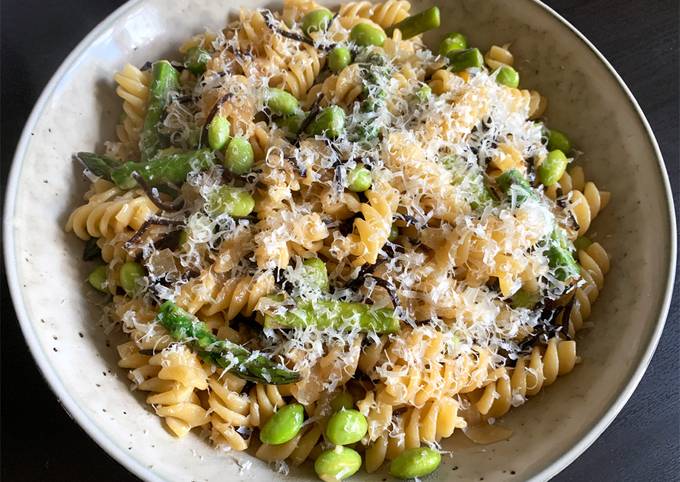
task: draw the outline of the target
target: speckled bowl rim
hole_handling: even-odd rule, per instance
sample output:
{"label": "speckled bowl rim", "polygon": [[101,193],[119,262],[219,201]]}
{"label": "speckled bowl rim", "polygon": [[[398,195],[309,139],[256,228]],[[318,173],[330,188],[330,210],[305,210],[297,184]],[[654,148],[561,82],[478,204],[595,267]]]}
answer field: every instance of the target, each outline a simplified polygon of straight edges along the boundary
{"label": "speckled bowl rim", "polygon": [[[14,232],[11,226],[15,209],[20,174],[33,128],[64,77],[77,63],[79,59],[104,31],[112,26],[127,13],[145,0],[131,0],[114,11],[88,34],[62,63],[43,91],[25,125],[13,159],[6,192],[3,225],[4,257],[11,296],[21,328],[30,350],[40,370],[65,410],[100,447],[132,473],[145,480],[162,481],[160,477],[110,440],[97,426],[80,406],[63,383],[40,347],[34,325],[29,318],[26,308],[23,303],[22,290],[19,280],[15,252]],[[658,169],[664,185],[669,219],[670,257],[664,297],[657,316],[656,325],[645,351],[630,379],[599,421],[569,450],[548,463],[532,480],[548,480],[565,468],[589,447],[611,423],[624,406],[636,388],[649,364],[656,348],[668,314],[673,288],[676,260],[676,221],[670,184],[658,143],[644,114],[628,87],[612,66],[588,39],[550,7],[537,0],[530,0],[562,23],[595,54],[622,88],[638,115],[654,151]]]}

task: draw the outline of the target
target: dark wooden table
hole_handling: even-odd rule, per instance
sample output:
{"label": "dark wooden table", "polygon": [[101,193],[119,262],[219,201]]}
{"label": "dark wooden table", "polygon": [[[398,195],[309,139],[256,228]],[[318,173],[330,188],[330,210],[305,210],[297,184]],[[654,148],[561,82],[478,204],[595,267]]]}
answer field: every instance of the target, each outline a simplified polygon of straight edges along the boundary
{"label": "dark wooden table", "polygon": [[[7,290],[5,277],[1,275],[2,285],[2,479],[8,481],[124,481],[136,479],[108,456],[65,414],[34,365],[19,329]],[[547,2],[585,34],[613,64],[636,96],[654,129],[669,170],[675,199],[680,199],[678,136],[678,0],[553,0]],[[645,376],[625,408],[603,435],[569,467],[555,479],[562,481],[661,481],[680,480],[680,358],[678,347],[680,336],[680,283],[676,280],[676,295],[659,347]],[[2,181],[3,191],[12,156],[22,127],[42,89],[66,55],[93,27],[123,2],[96,0],[2,0],[2,124]]]}

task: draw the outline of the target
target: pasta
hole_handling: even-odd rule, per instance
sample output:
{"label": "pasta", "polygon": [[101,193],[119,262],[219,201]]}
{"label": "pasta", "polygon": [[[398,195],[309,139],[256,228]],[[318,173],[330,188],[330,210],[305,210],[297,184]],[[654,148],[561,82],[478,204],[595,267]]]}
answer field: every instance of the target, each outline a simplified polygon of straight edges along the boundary
{"label": "pasta", "polygon": [[[84,259],[98,260],[87,281],[111,301],[105,307],[112,329],[120,329],[129,339],[118,346],[119,366],[175,438],[196,432],[222,450],[247,451],[282,472],[313,459],[326,471],[329,460],[341,456],[372,473],[416,447],[434,454],[458,430],[476,443],[491,443],[511,436],[496,420],[578,367],[577,341],[604,286],[611,259],[590,228],[612,197],[574,164],[569,141],[564,152],[556,153],[543,117],[548,101],[538,91],[521,86],[510,47],[494,45],[484,56],[472,46],[464,66],[456,55],[435,55],[422,40],[424,14],[413,17],[409,1],[351,2],[331,11],[312,0],[284,0],[282,11],[241,9],[222,31],[198,33],[180,46],[181,63],[159,60],[142,69],[127,64],[115,77],[124,115],[114,143],[108,143],[106,154],[78,153],[90,183],[84,203],[72,211],[64,228],[86,243]],[[347,476],[316,469],[326,481]]]}

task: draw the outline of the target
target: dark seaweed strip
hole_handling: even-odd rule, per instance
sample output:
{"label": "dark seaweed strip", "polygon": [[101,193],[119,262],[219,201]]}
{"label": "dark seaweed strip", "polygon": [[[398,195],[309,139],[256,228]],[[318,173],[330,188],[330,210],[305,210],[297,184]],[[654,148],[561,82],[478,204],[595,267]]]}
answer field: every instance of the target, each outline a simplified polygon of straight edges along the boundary
{"label": "dark seaweed strip", "polygon": [[202,139],[207,136],[207,131],[210,124],[222,105],[234,95],[231,93],[227,93],[220,97],[211,110],[206,118],[205,122],[201,131],[201,134],[199,142],[199,147],[200,147]]}
{"label": "dark seaweed strip", "polygon": [[298,147],[301,139],[301,136],[317,115],[320,110],[320,103],[323,97],[323,94],[319,94],[315,100],[310,110],[305,118],[302,122],[294,140],[293,145]]}
{"label": "dark seaweed strip", "polygon": [[161,199],[159,190],[155,187],[150,187],[143,177],[138,172],[133,171],[132,176],[152,202],[160,209],[165,211],[174,212],[181,210],[184,205],[184,200],[179,197],[170,203],[165,202]]}
{"label": "dark seaweed strip", "polygon": [[101,250],[97,243],[97,238],[90,238],[86,243],[84,249],[82,259],[85,261],[90,261],[99,258],[101,255]]}
{"label": "dark seaweed strip", "polygon": [[261,9],[260,12],[262,15],[268,28],[274,32],[286,38],[297,41],[305,43],[314,47],[314,42],[309,38],[298,33],[288,31],[279,27],[276,23],[271,11],[266,9]]}
{"label": "dark seaweed strip", "polygon": [[377,277],[371,273],[366,275],[374,279],[377,285],[383,287],[388,293],[395,308],[400,307],[400,303],[397,292],[396,286],[388,281]]}
{"label": "dark seaweed strip", "polygon": [[575,302],[575,297],[576,296],[572,295],[568,303],[564,307],[562,313],[562,325],[561,330],[564,335],[567,339],[572,339],[569,333],[569,326],[571,315]]}
{"label": "dark seaweed strip", "polygon": [[125,249],[129,249],[139,242],[149,228],[154,225],[169,226],[180,226],[184,224],[184,220],[173,220],[169,219],[152,217],[143,223],[139,229],[124,245]]}

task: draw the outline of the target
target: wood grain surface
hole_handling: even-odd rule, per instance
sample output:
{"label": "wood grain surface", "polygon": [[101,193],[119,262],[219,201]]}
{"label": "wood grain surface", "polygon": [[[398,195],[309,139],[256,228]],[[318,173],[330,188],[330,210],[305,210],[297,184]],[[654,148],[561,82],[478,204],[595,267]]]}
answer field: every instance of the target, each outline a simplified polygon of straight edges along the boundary
{"label": "wood grain surface", "polygon": [[[2,285],[2,351],[1,476],[4,481],[127,481],[136,479],[108,456],[66,415],[35,366],[18,327],[3,274],[0,278]],[[671,179],[675,200],[680,198],[680,172],[678,144],[678,68],[678,0],[553,0],[546,2],[578,28],[611,62],[634,93],[651,124],[661,147]],[[601,437],[569,467],[553,480],[561,481],[680,481],[680,357],[678,347],[680,336],[680,281],[676,280],[674,300],[665,330],[651,364],[638,388],[621,413]],[[3,0],[1,4],[2,66],[1,74],[2,108],[1,127],[2,191],[21,129],[41,91],[61,62],[83,37],[122,2],[97,0]]]}

